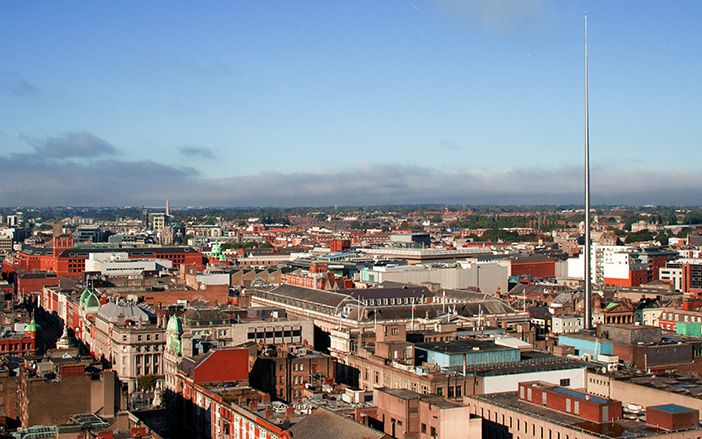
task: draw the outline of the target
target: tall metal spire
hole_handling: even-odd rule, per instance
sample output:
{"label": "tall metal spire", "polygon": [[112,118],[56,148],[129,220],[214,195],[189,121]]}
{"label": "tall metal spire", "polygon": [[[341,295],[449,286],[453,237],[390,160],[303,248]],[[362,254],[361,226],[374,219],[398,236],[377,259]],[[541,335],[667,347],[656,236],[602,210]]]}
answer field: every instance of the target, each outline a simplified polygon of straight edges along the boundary
{"label": "tall metal spire", "polygon": [[589,143],[589,80],[588,57],[588,22],[586,13],[584,25],[584,57],[585,79],[585,113],[584,153],[585,157],[584,170],[585,202],[585,231],[584,254],[584,329],[592,329],[592,296],[591,273],[591,236],[590,199],[590,176]]}

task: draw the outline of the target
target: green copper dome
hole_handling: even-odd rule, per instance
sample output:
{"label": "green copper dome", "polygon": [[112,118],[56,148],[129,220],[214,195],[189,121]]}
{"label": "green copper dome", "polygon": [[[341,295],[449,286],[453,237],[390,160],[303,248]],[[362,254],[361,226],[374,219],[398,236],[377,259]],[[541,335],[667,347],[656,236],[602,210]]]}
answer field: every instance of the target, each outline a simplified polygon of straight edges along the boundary
{"label": "green copper dome", "polygon": [[211,250],[210,254],[212,258],[216,258],[220,261],[225,261],[227,260],[225,255],[224,255],[222,251],[222,247],[220,243],[214,243]]}
{"label": "green copper dome", "polygon": [[167,329],[166,327],[167,332],[175,334],[180,334],[183,332],[182,329],[182,323],[180,318],[175,315],[174,315],[169,318],[167,325]]}
{"label": "green copper dome", "polygon": [[32,332],[36,333],[37,332],[41,329],[40,325],[36,324],[34,317],[29,324],[25,327],[25,332]]}
{"label": "green copper dome", "polygon": [[81,296],[81,307],[85,309],[88,308],[98,308],[100,304],[99,300],[95,293],[86,288],[86,289]]}
{"label": "green copper dome", "polygon": [[80,297],[79,302],[81,305],[85,301],[87,297],[91,292],[87,286],[82,293]]}

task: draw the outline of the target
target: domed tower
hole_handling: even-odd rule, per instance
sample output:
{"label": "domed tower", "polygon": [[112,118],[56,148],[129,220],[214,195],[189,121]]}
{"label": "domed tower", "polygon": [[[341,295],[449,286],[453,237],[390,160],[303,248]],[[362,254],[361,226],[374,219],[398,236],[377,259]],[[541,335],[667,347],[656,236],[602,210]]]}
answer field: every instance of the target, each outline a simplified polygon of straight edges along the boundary
{"label": "domed tower", "polygon": [[80,304],[81,308],[87,311],[96,311],[100,305],[100,301],[95,293],[87,288],[86,288],[82,294],[81,293]]}
{"label": "domed tower", "polygon": [[91,292],[89,288],[87,287],[86,287],[81,294],[79,300],[79,305],[82,305],[84,301],[85,301],[87,297]]}
{"label": "domed tower", "polygon": [[211,260],[214,260],[222,262],[226,262],[227,260],[226,256],[223,253],[222,247],[220,243],[214,243],[212,246],[212,251],[211,249],[210,256]]}
{"label": "domed tower", "polygon": [[25,327],[25,332],[26,336],[34,340],[36,340],[37,332],[41,329],[40,325],[36,324],[34,317],[29,324]]}
{"label": "domed tower", "polygon": [[167,323],[166,331],[167,343],[167,348],[169,352],[179,357],[181,353],[181,336],[183,332],[182,323],[181,319],[177,315],[173,314],[169,319]]}

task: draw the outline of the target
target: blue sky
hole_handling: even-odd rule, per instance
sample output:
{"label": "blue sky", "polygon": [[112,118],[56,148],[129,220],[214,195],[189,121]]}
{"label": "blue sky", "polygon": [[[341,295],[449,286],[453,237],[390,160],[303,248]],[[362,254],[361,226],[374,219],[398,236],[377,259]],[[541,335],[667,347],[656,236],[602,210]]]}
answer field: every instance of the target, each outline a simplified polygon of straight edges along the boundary
{"label": "blue sky", "polygon": [[[334,204],[388,202],[520,202],[577,202],[582,142],[583,84],[582,48],[583,13],[590,14],[591,108],[592,161],[603,179],[594,185],[594,202],[694,203],[701,191],[694,177],[700,157],[702,78],[702,3],[696,1],[596,2],[518,0],[319,1],[275,2],[180,2],[168,1],[72,2],[0,2],[0,156],[13,166],[20,183],[0,188],[0,204],[111,204],[95,187],[113,188],[128,177],[133,185],[114,193],[114,203],[143,203],[169,197],[183,204]],[[459,187],[426,191],[421,180],[408,182],[407,172]],[[301,181],[324,180],[324,188],[288,191],[290,184]],[[68,179],[86,186],[82,191],[61,192],[54,183]],[[399,182],[373,180],[391,171]],[[350,180],[370,180],[349,193]],[[31,174],[50,174],[42,181],[27,182]],[[640,175],[657,176],[657,187]],[[244,185],[255,180],[264,190]],[[631,181],[622,188],[620,178]]]}

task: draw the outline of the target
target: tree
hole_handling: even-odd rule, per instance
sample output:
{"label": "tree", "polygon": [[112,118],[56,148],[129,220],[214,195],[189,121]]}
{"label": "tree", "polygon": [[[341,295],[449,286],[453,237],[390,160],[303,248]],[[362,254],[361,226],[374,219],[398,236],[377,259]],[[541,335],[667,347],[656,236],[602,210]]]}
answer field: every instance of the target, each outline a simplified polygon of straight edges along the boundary
{"label": "tree", "polygon": [[155,386],[159,379],[159,377],[155,375],[146,375],[138,377],[138,385],[139,389],[146,391],[151,389]]}
{"label": "tree", "polygon": [[654,240],[653,233],[648,230],[644,230],[637,232],[632,232],[627,234],[625,239],[627,243],[646,241],[650,241]]}
{"label": "tree", "polygon": [[669,238],[667,234],[665,232],[661,231],[656,235],[655,240],[659,242],[663,246],[667,246],[669,242]]}

